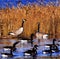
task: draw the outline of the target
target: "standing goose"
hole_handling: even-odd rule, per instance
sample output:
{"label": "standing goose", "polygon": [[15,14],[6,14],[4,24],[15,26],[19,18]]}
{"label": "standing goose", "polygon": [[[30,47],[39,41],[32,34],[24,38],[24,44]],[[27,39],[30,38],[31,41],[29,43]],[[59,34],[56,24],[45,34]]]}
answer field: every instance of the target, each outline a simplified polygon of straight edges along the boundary
{"label": "standing goose", "polygon": [[23,29],[24,23],[26,20],[27,19],[23,19],[22,22],[22,24],[20,28],[15,32],[9,32],[9,35],[17,36],[22,33],[24,28]]}
{"label": "standing goose", "polygon": [[48,35],[48,33],[46,33],[40,32],[40,23],[38,21],[37,25],[38,23],[38,29],[36,33],[37,40],[38,39],[47,39]]}

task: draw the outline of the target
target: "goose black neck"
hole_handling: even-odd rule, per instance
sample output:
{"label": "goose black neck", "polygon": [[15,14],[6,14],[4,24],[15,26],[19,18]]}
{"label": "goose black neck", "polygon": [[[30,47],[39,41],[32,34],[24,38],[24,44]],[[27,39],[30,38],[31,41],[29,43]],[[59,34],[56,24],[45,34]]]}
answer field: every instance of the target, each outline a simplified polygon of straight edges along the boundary
{"label": "goose black neck", "polygon": [[15,46],[20,42],[18,41],[13,44],[13,48],[15,48]]}
{"label": "goose black neck", "polygon": [[55,43],[56,39],[53,39],[53,45],[55,45]]}
{"label": "goose black neck", "polygon": [[24,21],[22,21],[22,26],[21,27],[25,26],[24,25]]}
{"label": "goose black neck", "polygon": [[38,23],[38,32],[41,32],[39,31],[40,29],[40,23]]}
{"label": "goose black neck", "polygon": [[11,51],[10,49],[10,54],[13,55],[12,49]]}

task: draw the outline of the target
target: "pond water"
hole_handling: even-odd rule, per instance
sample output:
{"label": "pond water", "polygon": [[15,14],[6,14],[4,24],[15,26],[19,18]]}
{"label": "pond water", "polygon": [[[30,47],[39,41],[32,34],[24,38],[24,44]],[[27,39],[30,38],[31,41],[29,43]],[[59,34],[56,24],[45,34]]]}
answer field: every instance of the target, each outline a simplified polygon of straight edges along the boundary
{"label": "pond water", "polygon": [[[19,44],[17,47],[17,49],[14,53],[13,51],[13,57],[8,57],[6,58],[1,56],[1,52],[2,53],[6,52],[9,53],[9,51],[3,51],[3,47],[7,45],[1,44],[0,45],[0,59],[60,59],[60,51],[58,53],[54,53],[50,54],[51,53],[47,54],[43,54],[42,51],[47,49],[48,50],[50,48],[46,48],[44,45],[39,45],[37,51],[37,55],[33,57],[34,56],[24,56],[24,53],[23,52],[28,50],[32,48],[31,44],[29,43],[25,44],[21,44],[23,45]],[[52,42],[49,41],[48,43],[46,42],[48,41],[44,42],[45,43],[49,44],[47,43],[51,44],[50,43]],[[59,50],[60,50],[60,46],[58,46]],[[42,41],[41,44],[42,44],[44,43]],[[13,42],[13,41],[12,40],[12,42]],[[15,41],[14,40],[14,42],[15,42]],[[21,47],[18,47],[19,46]]]}

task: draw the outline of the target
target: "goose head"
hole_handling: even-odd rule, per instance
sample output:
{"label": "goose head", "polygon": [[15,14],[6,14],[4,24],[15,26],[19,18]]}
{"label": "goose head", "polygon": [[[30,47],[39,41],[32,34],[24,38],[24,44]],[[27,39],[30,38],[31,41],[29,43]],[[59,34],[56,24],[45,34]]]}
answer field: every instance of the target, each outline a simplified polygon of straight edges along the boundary
{"label": "goose head", "polygon": [[21,27],[23,27],[24,23],[26,20],[27,19],[22,19],[22,23]]}

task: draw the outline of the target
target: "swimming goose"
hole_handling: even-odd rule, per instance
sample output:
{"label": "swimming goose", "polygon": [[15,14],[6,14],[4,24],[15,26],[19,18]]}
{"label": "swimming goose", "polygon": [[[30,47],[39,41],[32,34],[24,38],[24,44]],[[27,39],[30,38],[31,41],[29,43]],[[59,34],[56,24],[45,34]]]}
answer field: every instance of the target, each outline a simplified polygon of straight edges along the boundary
{"label": "swimming goose", "polygon": [[2,48],[5,50],[10,50],[15,51],[16,49],[16,45],[21,41],[18,41],[14,43],[13,46],[6,46]]}
{"label": "swimming goose", "polygon": [[53,43],[51,44],[47,44],[49,48],[49,50],[44,50],[43,53],[45,54],[50,53],[59,52],[58,46],[55,44],[56,39],[53,39]]}
{"label": "swimming goose", "polygon": [[27,55],[36,56],[37,52],[37,47],[39,46],[35,45],[34,46],[31,50],[28,50],[24,52],[24,56]]}
{"label": "swimming goose", "polygon": [[1,57],[12,57],[13,55],[12,50],[10,50],[10,53],[1,53]]}

